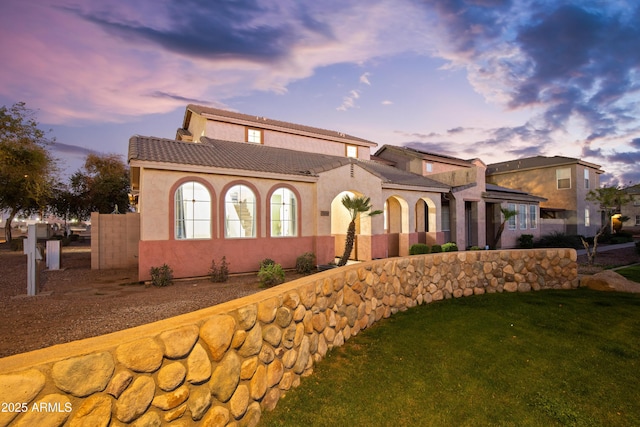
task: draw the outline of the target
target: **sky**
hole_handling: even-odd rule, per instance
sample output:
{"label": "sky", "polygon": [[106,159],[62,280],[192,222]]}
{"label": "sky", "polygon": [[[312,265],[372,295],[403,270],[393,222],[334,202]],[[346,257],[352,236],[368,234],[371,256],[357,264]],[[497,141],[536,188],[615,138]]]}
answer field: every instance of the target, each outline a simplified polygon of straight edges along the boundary
{"label": "sky", "polygon": [[57,141],[50,147],[65,174],[79,169],[88,153],[120,154],[126,160],[128,140],[134,134],[174,139],[188,104],[192,103],[338,131],[383,144],[404,146],[465,159],[479,158],[486,164],[539,155],[573,157],[602,166],[601,182],[611,185],[640,184],[640,4],[635,0],[421,0],[327,0],[321,1],[281,0],[1,0],[0,15],[0,106],[23,102],[36,113],[37,122]]}

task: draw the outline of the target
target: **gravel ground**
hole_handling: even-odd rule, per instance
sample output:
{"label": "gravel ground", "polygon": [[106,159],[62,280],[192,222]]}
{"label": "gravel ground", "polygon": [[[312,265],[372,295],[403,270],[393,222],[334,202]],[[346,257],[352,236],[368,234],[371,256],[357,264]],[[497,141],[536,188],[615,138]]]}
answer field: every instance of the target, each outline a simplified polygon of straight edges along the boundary
{"label": "gravel ground", "polygon": [[[137,283],[137,269],[109,270],[90,270],[90,254],[88,246],[74,246],[62,248],[62,270],[42,272],[38,296],[26,298],[26,256],[19,252],[10,252],[6,243],[1,243],[0,249],[0,358],[71,341],[109,333],[201,309],[260,291],[259,283],[255,274],[232,276],[226,283],[212,283],[208,279],[177,281],[171,286],[160,288]],[[580,274],[592,274],[601,270],[604,266],[625,265],[640,262],[634,248],[598,253],[597,266],[585,267],[586,256],[579,257]],[[287,280],[298,278],[296,274],[287,272]]]}

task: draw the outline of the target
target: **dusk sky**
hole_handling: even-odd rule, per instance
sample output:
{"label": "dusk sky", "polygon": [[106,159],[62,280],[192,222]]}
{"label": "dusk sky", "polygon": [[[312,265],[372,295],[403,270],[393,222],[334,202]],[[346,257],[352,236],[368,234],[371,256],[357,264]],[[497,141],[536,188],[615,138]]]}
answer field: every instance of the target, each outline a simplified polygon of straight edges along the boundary
{"label": "dusk sky", "polygon": [[465,159],[480,158],[485,164],[535,155],[563,155],[598,164],[608,173],[600,180],[624,185],[640,183],[640,6],[637,0],[552,1],[520,0],[369,0],[310,1],[296,0],[140,0],[3,0],[0,4],[0,106],[22,101],[37,113],[37,119],[57,142],[52,151],[68,174],[75,172],[88,152],[127,154],[128,140],[133,134],[174,138],[188,102],[343,132],[382,144],[403,145]]}

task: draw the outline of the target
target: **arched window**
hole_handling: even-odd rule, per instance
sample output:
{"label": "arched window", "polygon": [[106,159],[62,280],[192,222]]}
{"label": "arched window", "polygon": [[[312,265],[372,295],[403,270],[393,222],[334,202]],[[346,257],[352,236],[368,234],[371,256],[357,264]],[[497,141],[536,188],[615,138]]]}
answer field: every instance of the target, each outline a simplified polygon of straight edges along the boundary
{"label": "arched window", "polygon": [[235,185],[227,191],[225,198],[225,237],[230,238],[251,238],[256,236],[256,198],[252,190],[248,187],[244,185]]}
{"label": "arched window", "polygon": [[294,192],[287,188],[282,187],[275,190],[271,197],[270,205],[271,229],[271,237],[285,237],[297,235],[297,200]]}
{"label": "arched window", "polygon": [[209,192],[205,186],[197,182],[191,181],[179,186],[175,193],[175,239],[204,239],[211,238],[211,197]]}

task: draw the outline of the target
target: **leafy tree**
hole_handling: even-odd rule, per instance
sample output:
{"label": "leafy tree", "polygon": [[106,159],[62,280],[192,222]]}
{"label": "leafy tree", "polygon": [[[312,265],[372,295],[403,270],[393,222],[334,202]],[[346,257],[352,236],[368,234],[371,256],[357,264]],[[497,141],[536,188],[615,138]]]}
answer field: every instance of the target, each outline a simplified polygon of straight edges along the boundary
{"label": "leafy tree", "polygon": [[591,248],[587,240],[581,237],[582,244],[586,250],[587,257],[589,266],[593,264],[596,258],[597,252],[598,240],[605,232],[610,227],[611,219],[616,213],[620,211],[621,206],[632,201],[632,196],[617,186],[607,186],[589,191],[586,197],[587,201],[595,202],[599,203],[601,209],[605,214],[605,222],[593,238],[593,248]]}
{"label": "leafy tree", "polygon": [[503,216],[503,220],[500,225],[498,229],[495,237],[491,247],[495,249],[500,242],[501,237],[504,231],[505,226],[507,222],[519,213],[515,210],[510,210],[507,208],[501,207],[500,210]]}
{"label": "leafy tree", "polygon": [[70,192],[79,204],[70,206],[72,212],[80,219],[89,219],[91,212],[108,213],[118,212],[123,213],[129,210],[129,199],[128,195],[130,190],[129,177],[129,169],[120,156],[115,154],[100,155],[94,154],[89,154],[82,169],[77,171],[70,179]]}
{"label": "leafy tree", "polygon": [[[362,196],[351,198],[348,194],[343,197],[341,201],[343,205],[349,212],[351,220],[348,227],[345,245],[345,249],[343,255],[338,263],[338,266],[345,266],[351,254],[355,240],[356,220],[359,214],[369,211],[371,209],[370,198]],[[378,210],[369,213],[369,216],[377,215],[382,213],[382,211]]]}
{"label": "leafy tree", "polygon": [[4,106],[0,108],[0,210],[7,211],[9,215],[6,221],[5,236],[8,242],[12,241],[11,223],[17,214],[21,212],[27,215],[37,211],[43,210],[51,193],[51,189],[57,171],[55,162],[45,146],[54,141],[47,138],[45,132],[38,128],[34,112],[26,107],[25,103],[19,102],[8,108]]}

